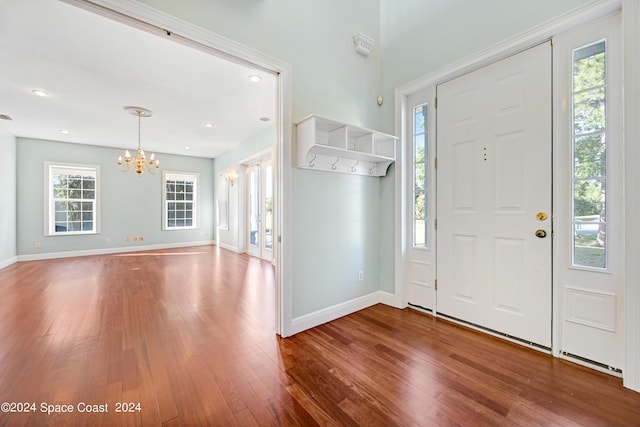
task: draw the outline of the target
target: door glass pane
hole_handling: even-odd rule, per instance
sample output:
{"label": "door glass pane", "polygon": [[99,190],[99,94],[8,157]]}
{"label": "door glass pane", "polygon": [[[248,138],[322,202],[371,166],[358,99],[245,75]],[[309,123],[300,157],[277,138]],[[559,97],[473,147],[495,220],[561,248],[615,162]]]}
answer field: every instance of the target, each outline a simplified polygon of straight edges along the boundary
{"label": "door glass pane", "polygon": [[259,195],[259,183],[260,179],[259,168],[252,168],[249,173],[249,245],[256,247],[259,247],[259,210],[260,206]]}
{"label": "door glass pane", "polygon": [[273,195],[272,172],[272,165],[266,165],[264,169],[265,177],[265,185],[264,189],[265,195],[264,204],[264,248],[268,250],[272,250],[273,242],[272,238],[273,230]]}
{"label": "door glass pane", "polygon": [[427,120],[428,108],[427,103],[414,108],[413,127],[413,148],[412,152],[413,174],[413,247],[428,247],[428,237],[427,202],[428,146]]}
{"label": "door glass pane", "polygon": [[572,249],[574,266],[602,269],[607,269],[606,196],[607,170],[606,159],[606,139],[607,131],[606,108],[606,45],[603,40],[573,51],[572,123],[572,148],[573,152],[572,179],[573,196],[572,201],[573,242]]}

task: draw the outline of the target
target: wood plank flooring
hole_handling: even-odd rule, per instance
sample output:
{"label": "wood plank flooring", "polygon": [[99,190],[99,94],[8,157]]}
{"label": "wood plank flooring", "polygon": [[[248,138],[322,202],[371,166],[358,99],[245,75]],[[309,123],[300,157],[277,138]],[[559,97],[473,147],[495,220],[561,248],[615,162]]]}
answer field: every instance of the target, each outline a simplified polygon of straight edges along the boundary
{"label": "wood plank flooring", "polygon": [[[162,251],[17,263],[0,271],[0,402],[15,403],[9,408],[23,412],[0,412],[0,426],[206,426],[316,426],[640,426],[640,394],[623,388],[619,379],[410,310],[397,310],[381,304],[283,340],[274,334],[274,277],[271,265],[257,259],[206,246]],[[46,414],[47,407],[74,412]],[[87,408],[110,412],[106,413],[79,412]]]}

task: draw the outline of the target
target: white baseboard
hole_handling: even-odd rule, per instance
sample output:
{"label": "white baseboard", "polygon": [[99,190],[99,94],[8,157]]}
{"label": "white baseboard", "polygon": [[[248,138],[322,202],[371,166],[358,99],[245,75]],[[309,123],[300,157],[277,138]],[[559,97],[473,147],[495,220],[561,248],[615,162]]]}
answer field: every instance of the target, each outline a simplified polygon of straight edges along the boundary
{"label": "white baseboard", "polygon": [[380,303],[399,309],[403,309],[407,307],[407,305],[402,303],[401,299],[396,295],[384,291],[380,291]]}
{"label": "white baseboard", "polygon": [[153,250],[177,248],[181,247],[200,246],[212,245],[214,241],[196,241],[192,242],[188,242],[161,244],[135,246],[129,247],[106,248],[74,251],[50,252],[36,254],[20,255],[17,256],[17,262],[50,259],[63,258],[96,255],[104,255],[120,253],[146,251]]}
{"label": "white baseboard", "polygon": [[1,269],[5,268],[17,262],[19,257],[15,256],[4,260],[0,260],[0,269]]}
{"label": "white baseboard", "polygon": [[240,253],[239,247],[220,242],[217,242],[217,246],[218,246],[221,248],[225,249],[238,253]]}
{"label": "white baseboard", "polygon": [[373,293],[323,309],[301,316],[292,319],[291,330],[289,336],[293,335],[339,318],[377,304],[381,302],[383,292],[378,291]]}

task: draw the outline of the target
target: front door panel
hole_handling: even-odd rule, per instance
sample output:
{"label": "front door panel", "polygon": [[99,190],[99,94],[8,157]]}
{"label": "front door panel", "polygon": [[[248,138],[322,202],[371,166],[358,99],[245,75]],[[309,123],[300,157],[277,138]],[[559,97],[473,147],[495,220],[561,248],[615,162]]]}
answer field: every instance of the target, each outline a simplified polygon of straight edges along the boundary
{"label": "front door panel", "polygon": [[[437,308],[440,313],[546,347],[551,347],[551,250],[552,246],[551,235],[551,48],[548,42],[438,86],[437,134],[438,240],[437,270],[438,274]],[[538,219],[541,211],[548,217],[543,220]]]}

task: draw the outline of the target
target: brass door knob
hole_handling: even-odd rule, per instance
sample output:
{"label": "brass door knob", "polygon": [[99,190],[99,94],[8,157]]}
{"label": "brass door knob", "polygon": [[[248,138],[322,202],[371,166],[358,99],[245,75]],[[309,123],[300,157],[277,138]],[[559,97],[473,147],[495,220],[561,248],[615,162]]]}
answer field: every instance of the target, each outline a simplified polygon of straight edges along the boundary
{"label": "brass door knob", "polygon": [[535,236],[539,238],[545,238],[547,236],[547,232],[545,230],[539,229],[535,231]]}

